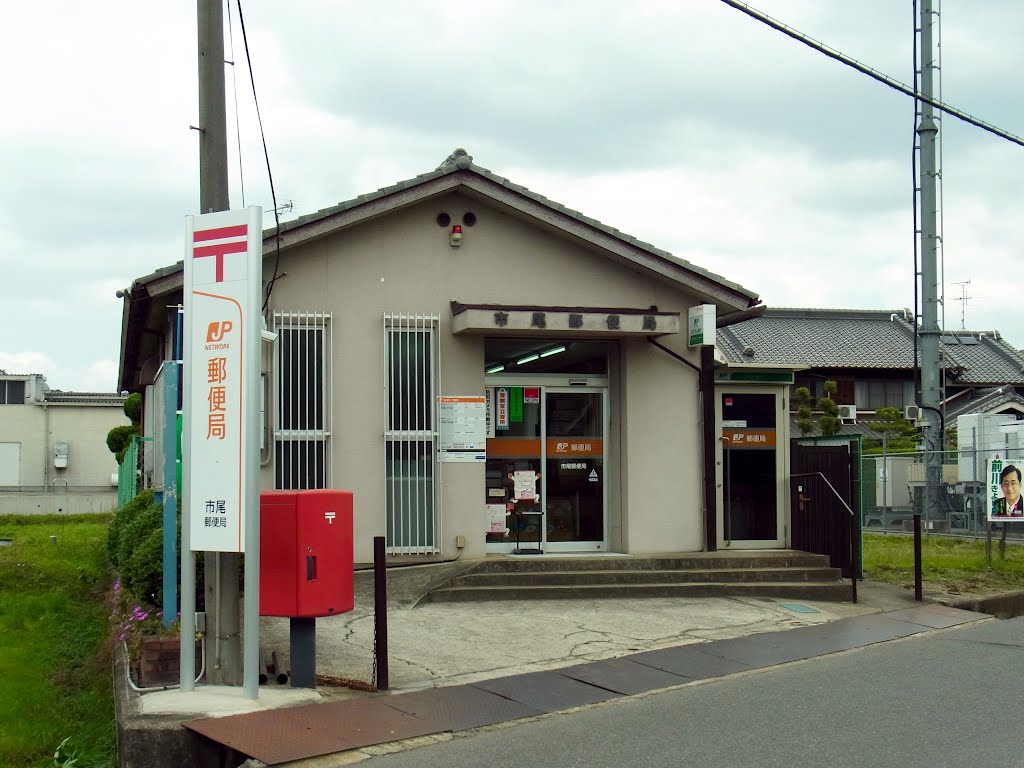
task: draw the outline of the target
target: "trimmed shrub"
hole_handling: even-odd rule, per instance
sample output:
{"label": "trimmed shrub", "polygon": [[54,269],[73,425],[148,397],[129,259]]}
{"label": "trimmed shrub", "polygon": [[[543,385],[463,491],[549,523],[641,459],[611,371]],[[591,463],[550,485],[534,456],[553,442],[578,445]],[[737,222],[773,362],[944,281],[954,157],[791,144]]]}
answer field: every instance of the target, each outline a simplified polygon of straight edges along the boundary
{"label": "trimmed shrub", "polygon": [[122,583],[129,593],[143,600],[156,600],[162,588],[162,521],[163,513],[161,508],[155,504],[151,504],[133,517],[124,528],[118,544],[118,555],[119,567]]}
{"label": "trimmed shrub", "polygon": [[154,492],[148,489],[142,491],[132,499],[126,503],[117,511],[108,528],[107,537],[107,549],[112,565],[119,570],[123,564],[121,558],[121,543],[129,523],[150,507],[155,505]]}
{"label": "trimmed shrub", "polygon": [[138,425],[123,425],[112,428],[108,433],[106,440],[107,447],[115,456],[119,464],[123,461],[124,455],[131,442],[132,437],[138,434]]}
{"label": "trimmed shrub", "polygon": [[123,405],[123,410],[126,416],[130,419],[133,424],[138,424],[141,420],[143,399],[141,393],[133,393],[126,398]]}
{"label": "trimmed shrub", "polygon": [[[157,526],[143,533],[142,538],[134,544],[121,570],[122,584],[129,593],[157,606],[161,604],[163,597],[162,568],[163,544],[162,527],[158,521]],[[151,517],[147,512],[146,518]]]}

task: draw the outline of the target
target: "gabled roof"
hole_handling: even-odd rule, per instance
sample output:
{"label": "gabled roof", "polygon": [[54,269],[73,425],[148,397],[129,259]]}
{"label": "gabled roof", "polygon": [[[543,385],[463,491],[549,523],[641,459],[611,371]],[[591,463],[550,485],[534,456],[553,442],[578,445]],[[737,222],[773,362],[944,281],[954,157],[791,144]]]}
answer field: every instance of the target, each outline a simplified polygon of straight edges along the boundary
{"label": "gabled roof", "polygon": [[1024,411],[1024,398],[1013,386],[1006,385],[996,388],[970,389],[946,399],[944,404],[946,420],[954,423],[957,417],[964,414],[987,413],[999,413],[1005,409],[1010,410]]}
{"label": "gabled roof", "polygon": [[[456,190],[470,197],[502,206],[527,220],[576,240],[595,252],[694,293],[701,302],[717,304],[721,316],[759,306],[759,295],[731,281],[510,181],[474,163],[472,158],[464,149],[457,149],[434,170],[280,224],[280,237],[275,227],[264,231],[264,257],[270,257],[277,251],[321,238],[404,208]],[[182,261],[135,280],[126,292],[122,324],[122,354],[119,384],[131,389],[130,372],[137,368],[143,321],[149,311],[149,300],[181,290],[183,277]]]}
{"label": "gabled roof", "polygon": [[[914,370],[914,317],[909,310],[876,310],[769,308],[762,315],[718,330],[716,338],[721,355],[729,362],[757,362],[767,364],[798,364],[815,368],[841,369]],[[1024,384],[1024,355],[1006,342],[996,331],[959,331],[943,333],[941,347],[948,382],[960,386],[987,384]]]}
{"label": "gabled roof", "polygon": [[[394,210],[461,188],[480,198],[504,204],[551,227],[600,247],[637,266],[644,267],[673,281],[681,283],[711,303],[720,304],[730,311],[739,311],[760,304],[758,295],[736,283],[543,196],[473,163],[473,158],[463,149],[456,149],[437,169],[280,224],[280,248],[287,248],[372,219]],[[164,291],[181,287],[182,265],[181,261],[134,280],[131,292],[140,287]],[[278,246],[275,227],[263,232],[265,257],[271,255]]]}
{"label": "gabled roof", "polygon": [[[626,260],[684,284],[711,302],[724,305],[733,310],[740,310],[760,303],[757,294],[716,274],[517,184],[474,163],[472,156],[459,147],[434,170],[282,224],[282,248],[307,239],[312,239],[391,210],[461,187],[480,197],[502,203],[530,217],[617,254]],[[273,248],[272,229],[265,232],[265,254]]]}

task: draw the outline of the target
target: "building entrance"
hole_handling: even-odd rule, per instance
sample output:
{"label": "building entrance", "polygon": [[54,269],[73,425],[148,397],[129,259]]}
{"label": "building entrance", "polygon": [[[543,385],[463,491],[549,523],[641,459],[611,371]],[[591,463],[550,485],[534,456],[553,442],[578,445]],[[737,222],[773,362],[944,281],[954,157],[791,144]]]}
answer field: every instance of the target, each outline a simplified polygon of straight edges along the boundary
{"label": "building entrance", "polygon": [[487,513],[487,551],[529,553],[607,550],[606,481],[607,387],[584,383],[571,385],[539,377],[530,382],[488,379],[487,393],[490,399],[491,424],[487,446],[485,502]]}
{"label": "building entrance", "polygon": [[720,429],[717,469],[718,548],[780,548],[786,545],[783,451],[775,439],[783,416],[780,394],[762,389],[731,387],[719,390],[717,400],[717,417]]}

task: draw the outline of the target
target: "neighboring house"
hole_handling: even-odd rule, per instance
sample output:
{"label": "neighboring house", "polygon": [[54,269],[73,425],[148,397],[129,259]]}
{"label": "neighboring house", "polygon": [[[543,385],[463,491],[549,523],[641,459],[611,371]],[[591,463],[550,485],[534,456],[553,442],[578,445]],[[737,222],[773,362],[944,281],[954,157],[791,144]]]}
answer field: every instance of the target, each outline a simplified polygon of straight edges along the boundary
{"label": "neighboring house", "polygon": [[[272,229],[264,233],[265,321],[277,340],[263,345],[264,419],[260,486],[265,489],[340,488],[354,491],[356,561],[372,560],[372,537],[386,534],[388,553],[417,563],[539,546],[546,552],[680,552],[715,548],[722,506],[709,475],[721,470],[721,426],[704,427],[716,377],[710,348],[688,347],[687,312],[696,305],[714,305],[720,324],[760,309],[755,293],[493,174],[459,149],[435,170],[281,225],[280,242]],[[718,381],[731,390],[710,413],[758,450],[745,483],[760,482],[758,513],[772,516],[765,524],[732,526],[733,546],[785,547],[788,543],[787,433],[774,437],[791,372],[753,380],[726,372]],[[125,293],[120,387],[145,393],[174,345],[183,280],[181,263],[137,279]],[[439,404],[438,397],[485,397],[488,405],[486,450],[470,455],[449,450],[446,418],[460,420],[458,401]]]}
{"label": "neighboring house", "polygon": [[[914,316],[909,310],[863,310],[770,308],[763,315],[717,330],[718,348],[722,358],[732,363],[788,364],[804,368],[795,373],[794,387],[807,386],[815,399],[824,395],[824,381],[833,379],[839,387],[835,398],[845,422],[844,431],[871,433],[860,422],[871,419],[878,408],[893,407],[903,410],[916,403]],[[943,404],[945,424],[955,425],[957,416],[966,413],[1009,413],[1024,416],[1024,401],[1015,388],[1024,392],[1024,355],[994,331],[948,331],[941,336]]]}
{"label": "neighboring house", "polygon": [[44,377],[38,374],[14,375],[0,371],[0,514],[69,513],[108,511],[116,507],[118,466],[113,454],[106,447],[106,435],[113,427],[130,423],[123,411],[124,396],[116,393],[66,392],[49,388]]}

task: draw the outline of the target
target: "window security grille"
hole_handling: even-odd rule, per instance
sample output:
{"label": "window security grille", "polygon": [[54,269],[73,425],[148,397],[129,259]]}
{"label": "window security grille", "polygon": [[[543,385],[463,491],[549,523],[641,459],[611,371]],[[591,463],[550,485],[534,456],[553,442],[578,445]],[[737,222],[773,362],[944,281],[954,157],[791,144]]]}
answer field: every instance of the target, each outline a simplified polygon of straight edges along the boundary
{"label": "window security grille", "polygon": [[438,552],[436,443],[437,437],[435,404],[439,377],[439,358],[436,334],[439,317],[435,315],[384,314],[386,415],[385,428],[385,487],[387,552],[393,554],[428,554]]}
{"label": "window security grille", "polygon": [[331,406],[331,314],[316,312],[275,312],[273,316],[274,331],[278,334],[275,349],[274,402],[274,444],[275,488],[291,490],[330,488]]}

